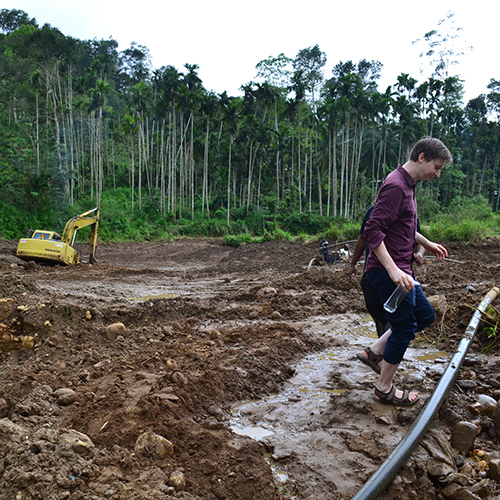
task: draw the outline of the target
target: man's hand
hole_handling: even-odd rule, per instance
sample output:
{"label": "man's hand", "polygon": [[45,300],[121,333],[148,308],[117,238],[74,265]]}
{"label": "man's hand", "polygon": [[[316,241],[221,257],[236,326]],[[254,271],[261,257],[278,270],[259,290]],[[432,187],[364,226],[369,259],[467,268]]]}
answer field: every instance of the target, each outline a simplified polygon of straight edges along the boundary
{"label": "man's hand", "polygon": [[352,264],[351,262],[350,271],[350,277],[351,281],[356,282],[357,280],[357,271],[356,264]]}
{"label": "man's hand", "polygon": [[401,285],[404,291],[408,292],[414,288],[414,281],[412,277],[398,267],[397,266],[388,252],[386,247],[384,241],[382,241],[379,246],[373,249],[379,260],[387,271],[390,277],[396,285]]}
{"label": "man's hand", "polygon": [[440,261],[444,260],[448,255],[446,248],[439,244],[433,243],[431,243],[430,248],[428,248],[429,251],[434,254],[437,260]]}
{"label": "man's hand", "polygon": [[394,265],[394,266],[387,270],[390,277],[396,285],[401,285],[401,286],[405,292],[408,292],[414,288],[414,281],[413,277],[409,275]]}
{"label": "man's hand", "polygon": [[434,243],[430,241],[418,232],[416,234],[416,242],[424,247],[428,251],[434,254],[437,260],[441,261],[448,257],[448,253],[446,249],[442,245]]}

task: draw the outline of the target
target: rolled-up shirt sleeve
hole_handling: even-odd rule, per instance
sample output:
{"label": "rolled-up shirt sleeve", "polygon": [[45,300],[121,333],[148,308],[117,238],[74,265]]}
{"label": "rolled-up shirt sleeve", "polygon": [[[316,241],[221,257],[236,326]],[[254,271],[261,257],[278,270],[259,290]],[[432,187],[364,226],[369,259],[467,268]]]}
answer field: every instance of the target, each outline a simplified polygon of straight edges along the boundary
{"label": "rolled-up shirt sleeve", "polygon": [[382,187],[377,198],[377,200],[370,218],[364,230],[364,234],[371,249],[378,247],[386,237],[388,228],[392,225],[399,215],[399,211],[403,195],[400,189],[396,186],[389,184]]}

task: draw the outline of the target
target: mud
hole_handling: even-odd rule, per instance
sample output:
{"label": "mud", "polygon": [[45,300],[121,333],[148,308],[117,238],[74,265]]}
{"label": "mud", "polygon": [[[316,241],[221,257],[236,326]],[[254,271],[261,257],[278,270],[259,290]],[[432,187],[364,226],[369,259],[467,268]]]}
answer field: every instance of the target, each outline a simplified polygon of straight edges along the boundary
{"label": "mud", "polygon": [[[180,240],[173,242],[103,244],[97,249],[98,264],[69,267],[24,264],[15,258],[16,242],[0,241],[0,499],[235,499],[351,499],[388,455],[414,421],[457,347],[476,307],[487,292],[500,284],[499,243],[494,239],[474,244],[447,244],[450,260],[440,263],[428,258],[415,272],[428,296],[443,295],[447,301],[435,324],[417,337],[395,381],[398,386],[418,389],[422,401],[411,409],[385,407],[372,401],[375,375],[356,359],[357,352],[372,341],[375,329],[366,312],[360,285],[349,281],[347,261],[331,266],[307,266],[317,251],[317,243],[268,242],[231,248],[216,240]],[[485,355],[480,351],[492,341],[481,328],[458,378],[474,385],[455,384],[432,427],[429,438],[447,441],[457,421],[478,423],[478,435],[473,446],[500,460],[500,446],[492,421],[474,410],[480,393],[497,399],[500,385],[496,349]],[[431,476],[426,467],[433,446],[419,447],[381,499],[442,498],[444,485]],[[465,475],[463,467],[475,464],[472,455],[451,450],[455,469],[467,478],[467,488],[487,480],[489,498],[497,498],[498,483],[488,468]],[[173,454],[137,447],[138,438],[147,433],[170,441]],[[116,322],[126,327],[117,338],[105,329]],[[256,440],[244,434],[265,430]]]}

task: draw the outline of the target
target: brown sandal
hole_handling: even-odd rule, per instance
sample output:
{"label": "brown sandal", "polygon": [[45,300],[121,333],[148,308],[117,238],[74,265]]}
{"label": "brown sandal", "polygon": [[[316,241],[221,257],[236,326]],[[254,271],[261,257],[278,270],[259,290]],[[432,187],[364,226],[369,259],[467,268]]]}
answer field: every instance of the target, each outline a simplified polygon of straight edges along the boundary
{"label": "brown sandal", "polygon": [[396,389],[394,384],[391,389],[388,393],[385,393],[376,388],[374,398],[377,402],[388,405],[407,407],[414,405],[419,399],[419,395],[413,400],[409,400],[410,391],[406,390],[403,391],[403,397],[396,397]]}
{"label": "brown sandal", "polygon": [[377,364],[384,359],[382,354],[376,354],[368,347],[364,349],[368,357],[365,357],[360,354],[357,355],[358,359],[368,366],[372,368],[376,373],[380,374],[381,369]]}

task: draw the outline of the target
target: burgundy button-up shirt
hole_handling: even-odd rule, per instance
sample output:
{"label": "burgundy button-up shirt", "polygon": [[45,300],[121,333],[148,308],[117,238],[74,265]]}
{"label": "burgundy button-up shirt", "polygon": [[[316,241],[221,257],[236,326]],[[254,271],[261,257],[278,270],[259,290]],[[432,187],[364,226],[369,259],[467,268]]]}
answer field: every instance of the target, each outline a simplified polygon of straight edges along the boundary
{"label": "burgundy button-up shirt", "polygon": [[[413,276],[412,266],[417,225],[417,206],[415,198],[415,181],[400,164],[396,170],[392,171],[386,178],[381,187],[376,200],[373,211],[363,233],[368,242],[370,249],[376,248],[384,241],[386,248],[397,266],[403,271]],[[366,272],[383,266],[373,251],[371,251],[366,262]]]}

